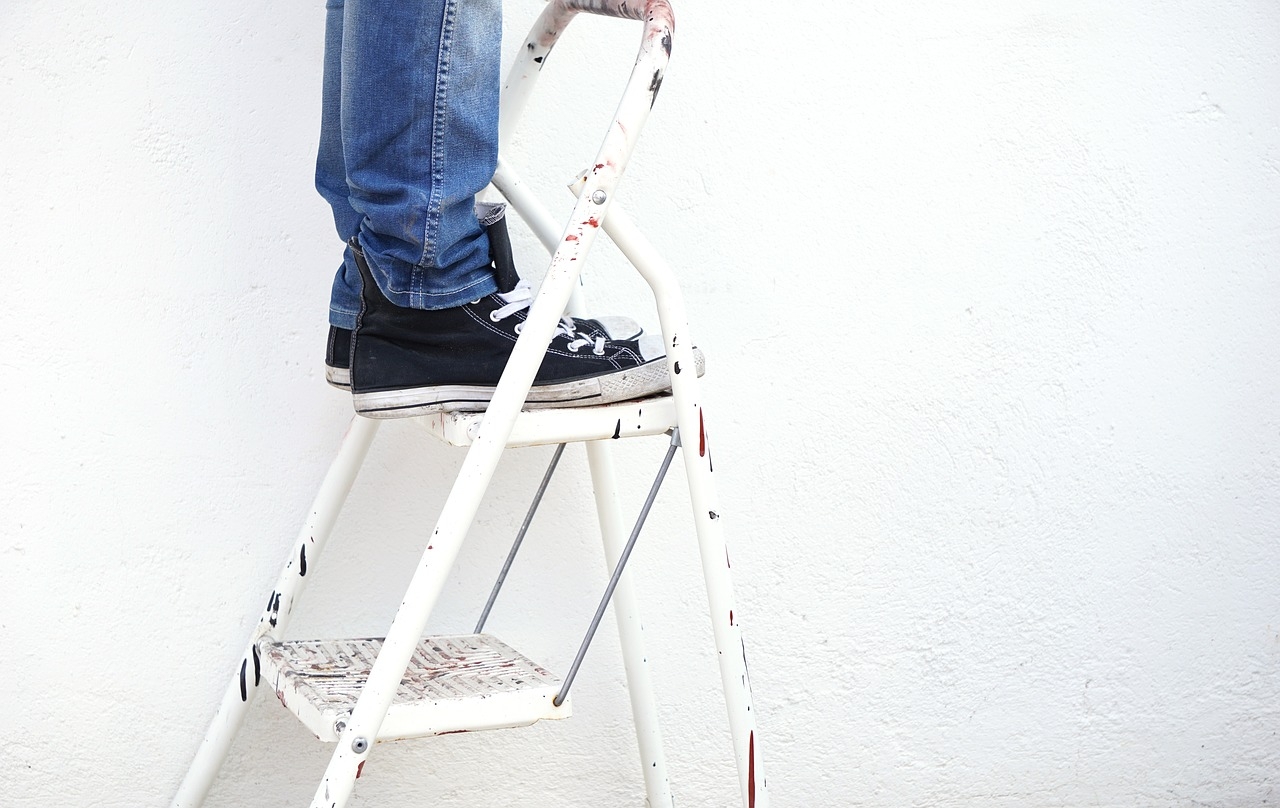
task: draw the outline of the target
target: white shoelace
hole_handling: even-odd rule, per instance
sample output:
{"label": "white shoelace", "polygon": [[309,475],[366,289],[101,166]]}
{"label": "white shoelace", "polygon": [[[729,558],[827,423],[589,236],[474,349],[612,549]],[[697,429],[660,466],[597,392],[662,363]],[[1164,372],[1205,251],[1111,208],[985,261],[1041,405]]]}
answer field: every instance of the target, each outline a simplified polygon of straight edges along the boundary
{"label": "white shoelace", "polygon": [[[509,316],[528,309],[533,302],[533,291],[531,285],[522,279],[510,293],[498,293],[499,298],[504,301],[504,305],[493,311],[489,316],[493,322],[498,322]],[[592,352],[596,355],[603,355],[606,339],[603,335],[593,338],[577,333],[575,321],[571,317],[562,316],[552,337],[563,336],[569,339],[567,349],[575,353],[580,349],[587,346],[593,346]],[[514,330],[517,335],[522,331],[523,322],[515,326]]]}

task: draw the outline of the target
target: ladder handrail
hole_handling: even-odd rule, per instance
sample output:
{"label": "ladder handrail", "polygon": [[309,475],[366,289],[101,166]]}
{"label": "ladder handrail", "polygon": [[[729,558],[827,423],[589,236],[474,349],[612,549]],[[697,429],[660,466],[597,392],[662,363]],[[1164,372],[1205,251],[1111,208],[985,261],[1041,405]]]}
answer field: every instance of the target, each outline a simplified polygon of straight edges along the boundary
{"label": "ladder handrail", "polygon": [[634,0],[555,0],[554,4],[575,12],[581,12],[639,20],[647,17],[651,19],[664,15],[669,18],[672,14],[668,0],[646,0],[642,2]]}
{"label": "ladder handrail", "polygon": [[[505,153],[510,144],[516,128],[531,97],[538,77],[547,58],[567,26],[579,12],[645,21],[640,45],[629,83],[615,117],[615,125],[620,121],[637,134],[660,87],[671,55],[675,24],[673,11],[668,0],[647,0],[642,3],[635,0],[552,0],[543,10],[518,52],[502,88],[501,111],[499,122],[499,155]],[[648,100],[639,119],[635,120],[635,110],[626,109],[631,83],[648,82]]]}

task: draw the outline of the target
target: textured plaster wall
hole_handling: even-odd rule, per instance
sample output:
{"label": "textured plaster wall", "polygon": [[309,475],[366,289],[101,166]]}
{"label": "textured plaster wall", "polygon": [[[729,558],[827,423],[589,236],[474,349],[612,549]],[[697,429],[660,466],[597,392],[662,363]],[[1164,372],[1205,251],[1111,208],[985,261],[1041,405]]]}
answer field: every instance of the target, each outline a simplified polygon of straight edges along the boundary
{"label": "textured plaster wall", "polygon": [[[674,62],[623,192],[624,204],[685,275],[688,302],[710,363],[705,385],[770,785],[777,806],[1266,806],[1280,801],[1280,13],[1274,2],[979,2],[965,4],[681,2]],[[5,226],[0,489],[1,803],[17,808],[165,806],[181,778],[349,417],[349,402],[322,382],[327,284],[340,247],[309,180],[317,133],[322,3],[99,4],[28,0],[0,6],[0,210]],[[575,688],[576,715],[570,722],[379,748],[364,771],[355,806],[640,806],[643,802],[613,626],[608,623]],[[294,636],[373,636],[384,631],[461,456],[404,422],[385,427],[294,624]],[[735,791],[703,595],[677,469],[635,556],[675,788],[681,808],[732,805]],[[566,668],[604,578],[582,453],[571,452],[491,627],[553,668]],[[562,184],[592,155],[637,40],[633,27],[584,20],[557,51],[516,156],[548,200],[567,210]],[[208,805],[305,805],[329,752],[267,698],[255,706]],[[549,451],[512,451],[431,623],[440,632],[469,627]],[[597,309],[653,314],[616,252],[601,248],[587,271]],[[638,506],[663,443],[618,446]],[[519,37],[540,4],[508,3],[508,29]],[[532,276],[544,259],[523,230],[517,246]]]}

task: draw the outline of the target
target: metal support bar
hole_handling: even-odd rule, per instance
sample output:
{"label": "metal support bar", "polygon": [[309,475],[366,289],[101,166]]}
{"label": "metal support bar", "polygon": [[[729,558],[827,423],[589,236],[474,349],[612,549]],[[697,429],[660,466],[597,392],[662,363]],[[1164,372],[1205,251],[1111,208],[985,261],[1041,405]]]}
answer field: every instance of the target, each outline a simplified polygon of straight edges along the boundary
{"label": "metal support bar", "polygon": [[600,622],[617,586],[627,562],[649,513],[675,454],[680,445],[679,429],[674,429],[672,433],[672,437],[670,445],[626,545],[620,557],[580,647],[560,691],[553,700],[554,706],[560,706],[566,698]]}
{"label": "metal support bar", "polygon": [[561,443],[556,449],[510,551],[501,570],[480,617],[473,632],[477,635],[481,633],[526,534],[565,449],[565,444]]}
{"label": "metal support bar", "polygon": [[[631,705],[640,766],[645,782],[646,808],[673,808],[673,799],[663,746],[657,699],[650,671],[651,658],[645,647],[644,625],[633,575],[623,575],[613,595],[612,605],[626,677],[627,692]],[[622,518],[611,440],[588,441],[585,446],[601,532],[606,571],[611,571],[621,557],[629,531]]]}
{"label": "metal support bar", "polygon": [[[698,452],[690,450],[683,454],[721,675],[744,808],[768,808],[769,798],[762,759],[762,745],[756,743],[754,711],[742,629],[734,609],[733,588],[729,573],[729,557],[722,524],[723,511],[717,500],[712,471],[712,452],[695,374],[677,372],[676,365],[692,366],[694,360],[688,319],[675,273],[620,207],[615,206],[601,227],[653,290],[667,350],[667,361],[672,370],[672,390],[676,405],[677,422],[685,435],[697,435]],[[582,180],[572,186],[575,193],[582,193]]]}

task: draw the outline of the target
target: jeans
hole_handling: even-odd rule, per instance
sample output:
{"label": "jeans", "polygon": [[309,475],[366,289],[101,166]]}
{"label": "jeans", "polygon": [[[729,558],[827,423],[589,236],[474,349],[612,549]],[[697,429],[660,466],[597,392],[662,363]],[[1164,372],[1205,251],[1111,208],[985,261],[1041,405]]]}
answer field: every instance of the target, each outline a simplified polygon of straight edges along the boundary
{"label": "jeans", "polygon": [[[332,208],[337,233],[345,243],[356,236],[380,290],[394,305],[422,309],[453,308],[497,290],[490,263],[488,240],[474,213],[475,196],[489,183],[496,168],[501,26],[501,0],[345,0],[327,0],[321,129],[315,187]],[[333,283],[329,323],[351,330],[360,307],[360,277],[349,248]]]}

